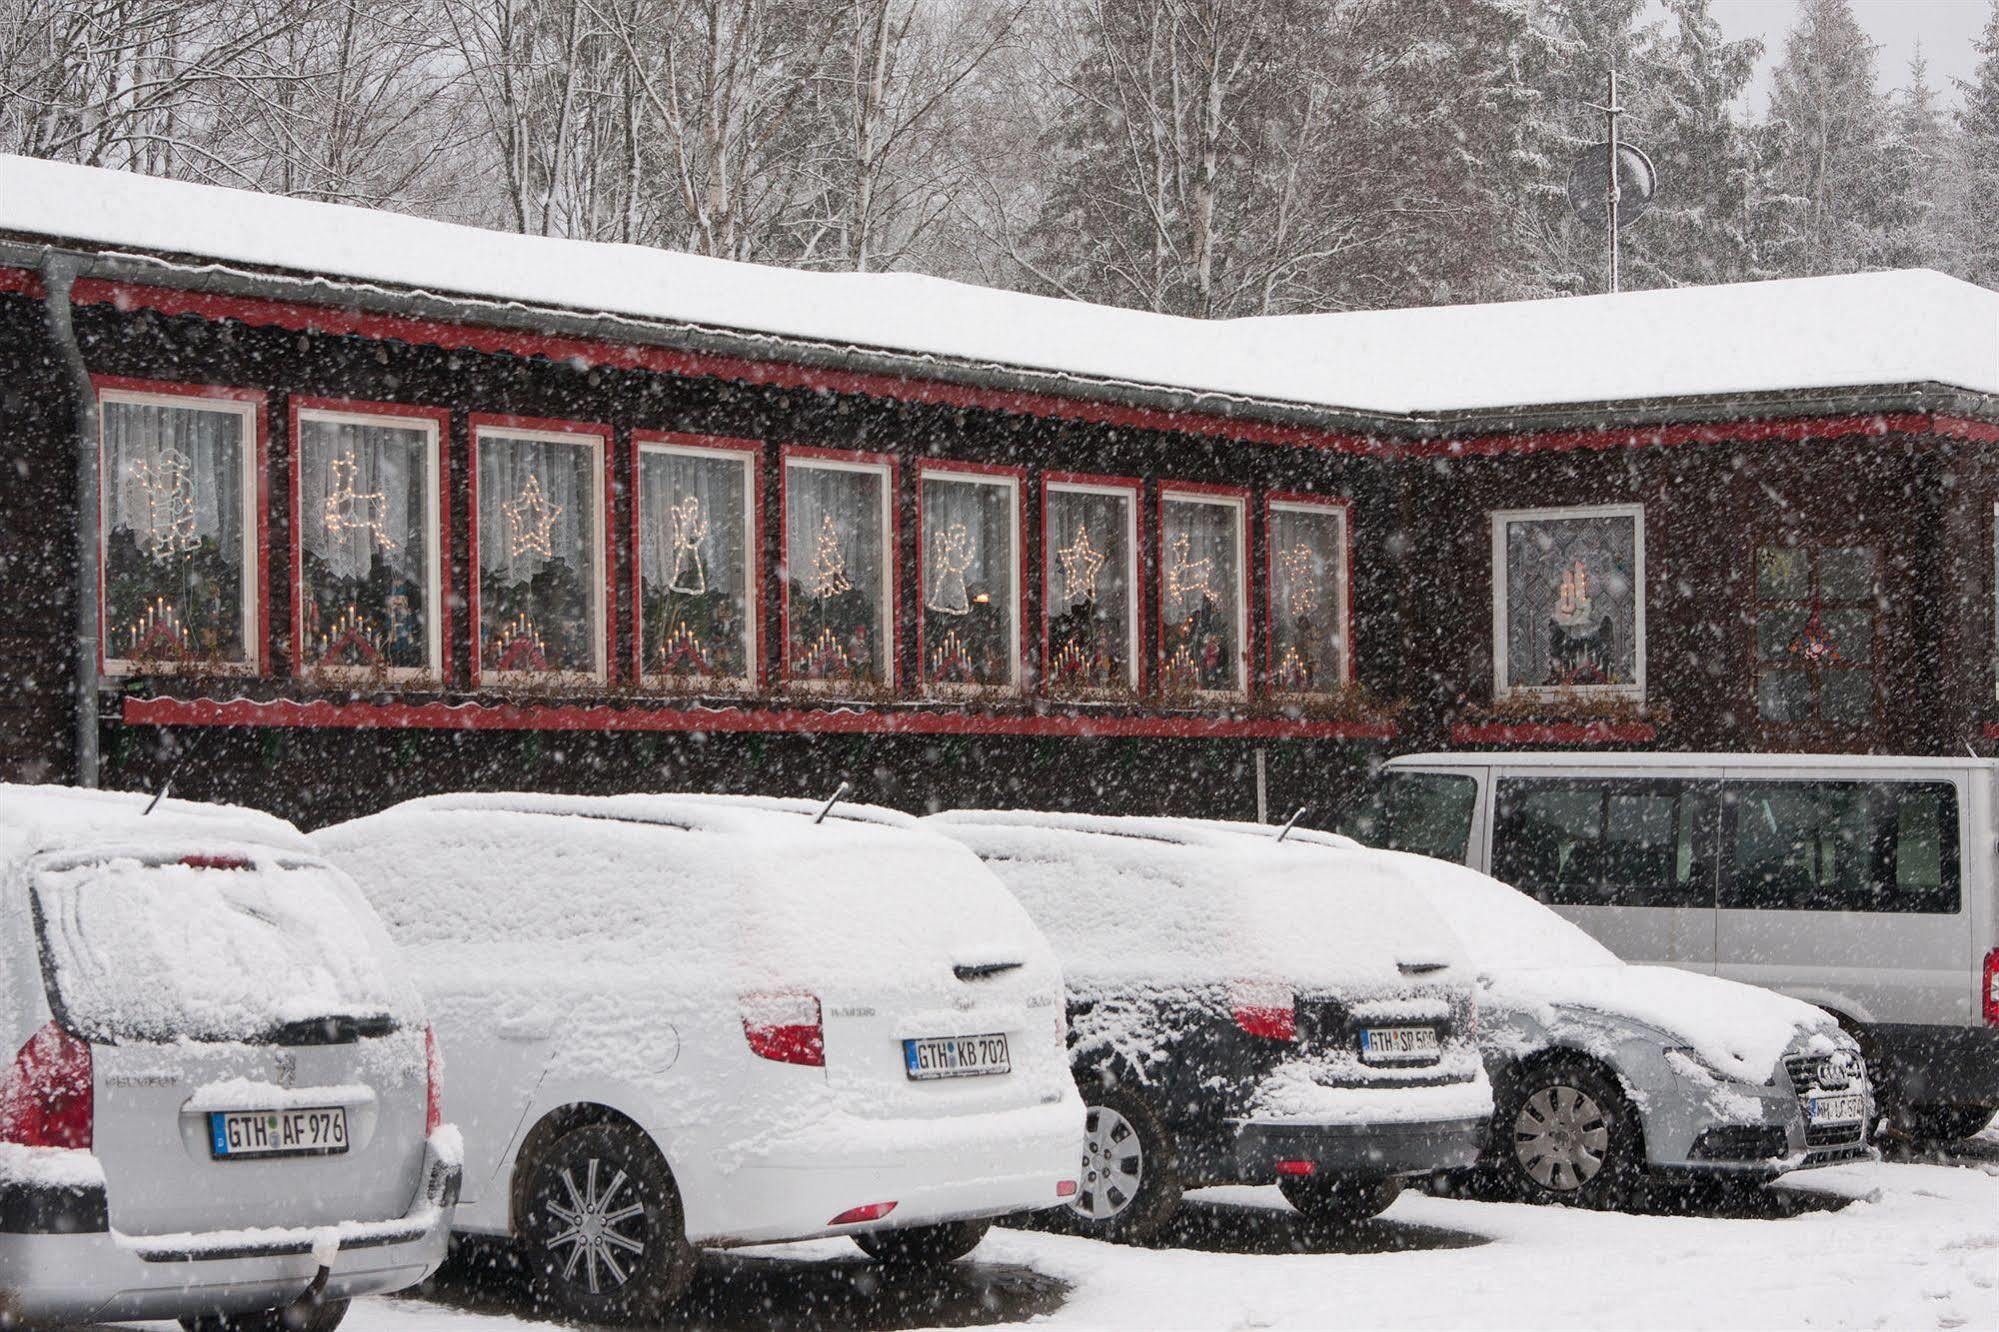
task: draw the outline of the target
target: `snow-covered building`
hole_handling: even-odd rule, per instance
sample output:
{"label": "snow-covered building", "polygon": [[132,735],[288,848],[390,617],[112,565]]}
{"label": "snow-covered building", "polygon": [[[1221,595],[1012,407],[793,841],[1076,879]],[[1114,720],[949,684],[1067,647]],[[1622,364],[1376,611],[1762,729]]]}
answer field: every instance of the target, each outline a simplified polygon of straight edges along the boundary
{"label": "snow-covered building", "polygon": [[184,790],[269,804],[312,823],[432,789],[499,784],[592,790],[698,785],[800,792],[855,775],[885,802],[1082,804],[1239,814],[1328,800],[1341,775],[1394,748],[1534,744],[1955,753],[1998,737],[1999,294],[1917,271],[1483,306],[1203,322],[1001,292],[916,276],[802,273],[652,250],[478,231],[403,216],[0,156],[0,433],[9,465],[0,531],[0,778],[148,781],[201,738]]}

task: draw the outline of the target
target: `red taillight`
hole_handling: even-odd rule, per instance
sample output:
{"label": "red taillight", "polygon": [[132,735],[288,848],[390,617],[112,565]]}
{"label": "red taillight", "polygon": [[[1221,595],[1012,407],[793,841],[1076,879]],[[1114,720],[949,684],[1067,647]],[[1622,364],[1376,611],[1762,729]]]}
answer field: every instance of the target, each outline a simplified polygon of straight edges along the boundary
{"label": "red taillight", "polygon": [[1313,1176],[1316,1171],[1316,1164],[1308,1160],[1280,1160],[1275,1163],[1275,1172],[1280,1176],[1302,1177]]}
{"label": "red taillight", "polygon": [[426,1078],[426,1136],[436,1133],[443,1123],[441,1091],[441,1060],[433,1028],[426,1024],[425,1031]]}
{"label": "red taillight", "polygon": [[797,993],[744,994],[741,998],[744,1031],[750,1048],[760,1058],[792,1064],[823,1067],[825,1061],[822,1018],[819,1000],[812,995]]}
{"label": "red taillight", "polygon": [[828,1226],[834,1226],[874,1221],[883,1218],[893,1211],[897,1205],[894,1200],[863,1205],[845,1211],[837,1215],[828,1222]]}
{"label": "red taillight", "polygon": [[1994,948],[1985,955],[1983,967],[1982,1001],[1983,1017],[1985,1025],[1999,1027],[1999,948]]}
{"label": "red taillight", "polygon": [[253,868],[253,861],[241,856],[210,854],[190,854],[180,858],[178,863],[183,866],[201,869],[232,870],[247,870]]}
{"label": "red taillight", "polygon": [[94,1116],[93,1059],[90,1045],[51,1022],[37,1031],[19,1051],[4,1083],[0,1083],[0,1140],[34,1147],[89,1149],[93,1146]]}
{"label": "red taillight", "polygon": [[1057,1182],[1055,1193],[1057,1198],[1067,1198],[1075,1196],[1078,1190],[1078,1180],[1063,1180]]}
{"label": "red taillight", "polygon": [[1276,1041],[1291,1042],[1296,1038],[1295,996],[1291,987],[1280,982],[1242,981],[1231,987],[1231,1004],[1234,1021],[1239,1028],[1249,1035]]}

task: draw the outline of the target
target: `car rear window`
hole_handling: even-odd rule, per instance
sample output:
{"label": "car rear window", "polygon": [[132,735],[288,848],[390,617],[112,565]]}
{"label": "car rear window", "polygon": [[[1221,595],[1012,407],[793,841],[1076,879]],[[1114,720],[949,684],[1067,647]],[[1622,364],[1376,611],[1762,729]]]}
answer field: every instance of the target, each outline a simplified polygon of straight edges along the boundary
{"label": "car rear window", "polygon": [[323,865],[195,854],[186,858],[118,857],[46,865],[34,877],[35,912],[51,996],[72,1029],[96,1042],[266,1040],[307,1043],[394,1029],[412,1009],[413,997],[394,969],[385,934],[349,882]]}

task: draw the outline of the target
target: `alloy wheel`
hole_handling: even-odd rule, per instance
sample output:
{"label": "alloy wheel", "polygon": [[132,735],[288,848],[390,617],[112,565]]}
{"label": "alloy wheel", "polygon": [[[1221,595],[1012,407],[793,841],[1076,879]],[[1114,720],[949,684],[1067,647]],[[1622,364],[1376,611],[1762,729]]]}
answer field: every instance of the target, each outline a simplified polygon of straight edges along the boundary
{"label": "alloy wheel", "polygon": [[1558,1084],[1539,1089],[1523,1103],[1514,1121],[1514,1149],[1519,1166],[1538,1186],[1558,1192],[1575,1192],[1601,1173],[1610,1150],[1610,1122],[1604,1109],[1593,1096],[1573,1086]]}
{"label": "alloy wheel", "polygon": [[627,1172],[619,1168],[604,1188],[599,1188],[600,1160],[593,1156],[585,1162],[583,1183],[580,1189],[571,1169],[565,1168],[558,1173],[569,1199],[568,1206],[553,1197],[545,1202],[546,1211],[559,1223],[544,1245],[562,1261],[560,1276],[566,1282],[584,1281],[591,1295],[603,1294],[606,1278],[612,1291],[623,1287],[631,1279],[627,1266],[646,1252],[643,1239],[626,1233],[619,1227],[644,1213],[644,1206],[628,1188]]}
{"label": "alloy wheel", "polygon": [[1139,1134],[1130,1121],[1116,1110],[1105,1106],[1090,1106],[1087,1111],[1085,1148],[1082,1165],[1083,1180],[1071,1207],[1077,1214],[1091,1221],[1106,1221],[1122,1213],[1137,1195],[1143,1182],[1144,1160]]}

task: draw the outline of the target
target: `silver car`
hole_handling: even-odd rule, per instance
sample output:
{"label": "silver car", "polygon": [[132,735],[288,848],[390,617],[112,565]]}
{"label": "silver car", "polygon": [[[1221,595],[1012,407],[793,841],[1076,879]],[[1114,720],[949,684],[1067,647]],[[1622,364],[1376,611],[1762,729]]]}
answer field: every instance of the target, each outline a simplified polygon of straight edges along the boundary
{"label": "silver car", "polygon": [[[1324,848],[1329,878],[1355,857],[1392,865],[1457,932],[1479,977],[1479,1043],[1494,1087],[1495,1119],[1481,1164],[1524,1198],[1602,1207],[1625,1203],[1647,1177],[1768,1179],[1784,1172],[1872,1156],[1866,1140],[1875,1106],[1858,1044],[1829,1014],[1808,1004],[1749,985],[1669,967],[1629,965],[1535,900],[1481,873],[1424,856],[1369,849],[1336,834],[1293,831],[1288,838]],[[1272,837],[1267,827],[1235,825],[1249,835]]]}
{"label": "silver car", "polygon": [[248,811],[146,797],[0,784],[0,1039],[13,1058],[0,1083],[0,1322],[178,1318],[191,1329],[332,1329],[354,1296],[409,1287],[435,1268],[444,1255],[460,1173],[457,1133],[440,1123],[436,1059],[417,999],[379,922],[349,880],[317,858],[290,824]]}

